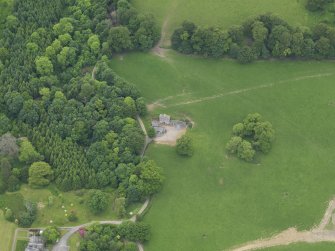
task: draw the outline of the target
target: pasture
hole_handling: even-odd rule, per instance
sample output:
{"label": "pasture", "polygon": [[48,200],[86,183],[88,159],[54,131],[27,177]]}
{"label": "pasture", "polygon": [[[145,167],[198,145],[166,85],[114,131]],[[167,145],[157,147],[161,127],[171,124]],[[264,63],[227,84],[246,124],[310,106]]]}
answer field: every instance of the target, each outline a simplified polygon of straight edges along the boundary
{"label": "pasture", "polygon": [[246,1],[242,0],[210,0],[206,1],[196,0],[135,0],[134,4],[136,8],[143,12],[149,12],[154,14],[166,32],[165,45],[168,45],[170,37],[174,29],[178,27],[184,20],[190,20],[200,25],[209,26],[220,26],[227,28],[233,25],[240,24],[251,16],[271,12],[275,13],[293,25],[312,25],[317,21],[328,17],[321,17],[320,14],[309,14],[305,8],[306,0],[250,0]]}
{"label": "pasture", "polygon": [[[123,77],[132,82],[139,88],[149,104],[154,102],[154,114],[161,112],[173,115],[190,117],[195,123],[195,127],[189,132],[195,143],[195,155],[191,158],[182,158],[176,155],[174,147],[151,145],[147,153],[149,157],[155,159],[164,169],[166,178],[163,189],[159,195],[154,197],[152,206],[144,220],[152,225],[152,238],[145,248],[149,251],[156,250],[176,250],[180,251],[197,250],[224,250],[263,237],[268,237],[290,227],[296,227],[300,230],[309,229],[319,223],[330,199],[335,193],[333,178],[335,174],[334,159],[332,160],[335,114],[334,62],[303,61],[275,61],[259,62],[249,65],[240,65],[234,61],[183,56],[170,51],[164,59],[151,54],[135,53],[116,57],[111,62],[113,69]],[[225,146],[231,135],[232,126],[248,114],[258,111],[264,118],[272,123],[276,132],[276,139],[269,155],[258,156],[256,162],[251,164],[239,160],[226,154]]]}

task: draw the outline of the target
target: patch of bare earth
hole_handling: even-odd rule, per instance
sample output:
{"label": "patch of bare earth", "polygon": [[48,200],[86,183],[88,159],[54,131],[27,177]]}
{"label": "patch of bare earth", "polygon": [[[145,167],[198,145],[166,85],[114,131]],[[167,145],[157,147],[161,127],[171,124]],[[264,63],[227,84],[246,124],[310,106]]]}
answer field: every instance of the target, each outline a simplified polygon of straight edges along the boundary
{"label": "patch of bare earth", "polygon": [[167,131],[165,134],[159,137],[156,137],[154,140],[155,143],[160,144],[174,146],[176,145],[177,140],[185,134],[187,129],[186,128],[180,129],[178,129],[173,126],[163,126]]}
{"label": "patch of bare earth", "polygon": [[161,37],[159,41],[155,47],[152,50],[153,53],[158,56],[164,58],[166,57],[166,53],[167,49],[163,48],[162,49],[165,40],[167,27],[168,27],[169,17],[168,17],[164,20],[163,27],[162,25]]}
{"label": "patch of bare earth", "polygon": [[272,237],[265,239],[261,239],[250,242],[243,245],[239,247],[231,249],[234,251],[245,251],[261,249],[277,246],[288,245],[293,243],[304,242],[310,243],[323,242],[335,242],[335,230],[325,230],[326,227],[329,223],[331,219],[333,213],[335,209],[335,197],[329,203],[328,207],[319,225],[312,229],[308,231],[299,231],[295,228],[290,228]]}

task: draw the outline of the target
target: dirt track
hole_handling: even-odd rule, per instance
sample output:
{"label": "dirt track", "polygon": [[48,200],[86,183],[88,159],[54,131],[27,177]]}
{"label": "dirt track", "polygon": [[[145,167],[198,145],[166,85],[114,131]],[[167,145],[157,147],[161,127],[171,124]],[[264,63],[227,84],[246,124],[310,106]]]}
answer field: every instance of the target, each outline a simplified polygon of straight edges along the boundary
{"label": "dirt track", "polygon": [[329,203],[328,207],[319,225],[316,227],[308,231],[303,231],[299,232],[296,228],[290,228],[270,238],[256,240],[245,244],[239,247],[233,248],[232,251],[244,251],[261,249],[276,246],[288,245],[292,243],[303,242],[312,243],[329,241],[327,242],[335,242],[335,231],[325,230],[325,228],[331,220],[332,213],[334,212],[335,206],[335,197]]}

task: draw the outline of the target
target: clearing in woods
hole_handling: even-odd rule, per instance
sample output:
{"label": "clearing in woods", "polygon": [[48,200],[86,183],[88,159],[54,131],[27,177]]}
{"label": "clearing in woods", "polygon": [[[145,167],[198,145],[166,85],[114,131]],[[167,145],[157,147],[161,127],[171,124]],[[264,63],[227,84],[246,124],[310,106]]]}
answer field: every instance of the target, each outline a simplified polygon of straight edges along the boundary
{"label": "clearing in woods", "polygon": [[[194,138],[195,152],[193,158],[180,158],[172,147],[154,144],[149,147],[147,154],[163,167],[166,177],[164,187],[160,194],[153,199],[153,203],[144,220],[152,226],[152,239],[145,246],[145,251],[196,250],[227,250],[261,238],[266,239],[290,228],[294,227],[300,232],[311,229],[319,223],[335,191],[333,179],[335,175],[333,149],[335,110],[332,104],[335,100],[335,87],[334,62],[306,61],[260,61],[247,66],[239,64],[232,60],[208,59],[180,55],[168,50],[168,61],[153,54],[136,53],[125,55],[123,60],[115,59],[110,63],[116,72],[136,85],[151,106],[152,114],[166,113],[176,117],[189,116],[197,124],[190,132],[190,136]],[[269,155],[257,156],[256,163],[250,164],[226,155],[225,145],[231,136],[232,126],[248,114],[258,111],[264,118],[272,123],[276,131],[276,139]],[[294,248],[300,245],[305,248],[305,244],[293,244]],[[330,244],[313,244],[317,247]]]}

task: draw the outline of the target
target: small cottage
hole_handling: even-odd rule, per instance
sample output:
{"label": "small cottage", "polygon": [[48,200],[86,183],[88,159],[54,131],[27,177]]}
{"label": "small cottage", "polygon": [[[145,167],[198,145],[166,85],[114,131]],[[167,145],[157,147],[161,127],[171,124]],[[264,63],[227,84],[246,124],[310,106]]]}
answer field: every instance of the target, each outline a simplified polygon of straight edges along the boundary
{"label": "small cottage", "polygon": [[44,251],[46,250],[45,247],[43,238],[40,236],[36,236],[34,235],[29,238],[29,242],[25,250],[26,251]]}

